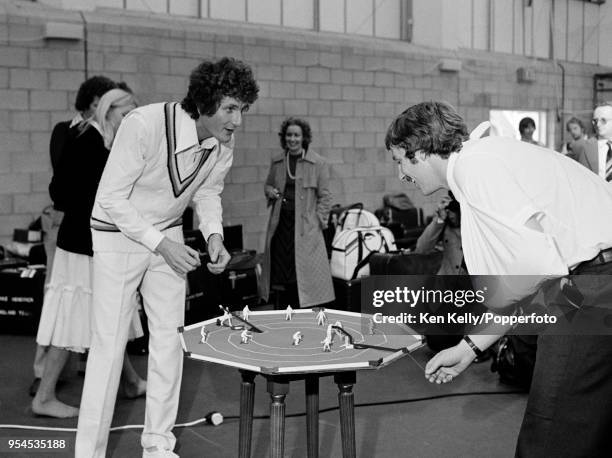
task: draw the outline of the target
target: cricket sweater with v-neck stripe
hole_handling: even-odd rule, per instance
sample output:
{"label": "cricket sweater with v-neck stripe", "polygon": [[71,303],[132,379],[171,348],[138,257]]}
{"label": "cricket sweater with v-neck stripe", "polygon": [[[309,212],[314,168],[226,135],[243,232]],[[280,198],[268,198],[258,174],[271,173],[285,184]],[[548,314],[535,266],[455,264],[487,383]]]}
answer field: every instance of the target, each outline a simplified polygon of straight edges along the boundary
{"label": "cricket sweater with v-neck stripe", "polygon": [[233,139],[227,144],[221,144],[213,137],[198,141],[195,121],[176,103],[157,103],[135,109],[125,117],[117,133],[97,193],[91,220],[94,251],[154,251],[165,235],[176,233],[181,224],[181,216],[192,199],[200,222],[199,227],[206,239],[213,233],[222,233],[222,211],[220,195],[223,189],[224,179],[232,163],[233,155]]}

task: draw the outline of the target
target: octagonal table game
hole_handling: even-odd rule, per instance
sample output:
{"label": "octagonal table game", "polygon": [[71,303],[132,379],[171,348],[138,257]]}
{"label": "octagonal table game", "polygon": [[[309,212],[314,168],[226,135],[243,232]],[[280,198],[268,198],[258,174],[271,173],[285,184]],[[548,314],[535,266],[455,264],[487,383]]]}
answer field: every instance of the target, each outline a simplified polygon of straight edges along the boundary
{"label": "octagonal table game", "polygon": [[[380,369],[423,345],[423,338],[408,327],[400,324],[375,324],[373,334],[371,328],[371,315],[329,309],[325,309],[326,321],[324,325],[317,324],[319,308],[294,310],[289,321],[284,310],[250,312],[247,321],[242,320],[242,313],[232,312],[232,326],[220,323],[221,317],[178,328],[185,355],[192,359],[216,363],[237,368],[242,375],[239,438],[239,457],[249,457],[251,445],[255,376],[260,373],[267,381],[267,389],[271,397],[271,413],[270,417],[271,439],[270,457],[282,457],[284,446],[285,398],[289,391],[289,382],[305,379],[306,391],[307,444],[309,458],[318,457],[319,377],[332,376],[339,389],[339,403],[343,457],[355,457],[353,386],[356,382],[356,371]],[[328,325],[332,325],[333,342],[329,352],[323,351],[323,341],[328,333]],[[252,337],[248,343],[242,343],[242,334],[245,329],[250,331]],[[294,345],[293,336],[298,330],[303,337],[299,345]],[[202,335],[203,327],[208,332],[204,343]]]}

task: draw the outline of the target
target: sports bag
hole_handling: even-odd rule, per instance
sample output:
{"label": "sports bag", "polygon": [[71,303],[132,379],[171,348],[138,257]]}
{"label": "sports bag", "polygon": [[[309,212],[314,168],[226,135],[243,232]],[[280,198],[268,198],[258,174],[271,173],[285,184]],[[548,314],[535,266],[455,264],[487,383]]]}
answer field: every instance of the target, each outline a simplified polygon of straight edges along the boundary
{"label": "sports bag", "polygon": [[369,275],[370,271],[369,260],[373,253],[386,253],[392,251],[396,251],[396,247],[393,235],[389,229],[379,226],[371,227],[357,227],[343,230],[335,235],[332,246],[331,267],[332,276],[338,278],[346,280],[350,280]]}
{"label": "sports bag", "polygon": [[380,222],[376,216],[370,212],[361,208],[352,208],[343,212],[340,216],[336,230],[336,235],[345,230],[361,227],[380,227]]}
{"label": "sports bag", "polygon": [[333,205],[330,211],[328,218],[328,225],[323,231],[324,238],[328,257],[329,260],[331,257],[333,240],[336,233],[340,218],[344,212],[350,209],[363,209],[363,203],[355,203],[348,206],[342,206],[338,204]]}

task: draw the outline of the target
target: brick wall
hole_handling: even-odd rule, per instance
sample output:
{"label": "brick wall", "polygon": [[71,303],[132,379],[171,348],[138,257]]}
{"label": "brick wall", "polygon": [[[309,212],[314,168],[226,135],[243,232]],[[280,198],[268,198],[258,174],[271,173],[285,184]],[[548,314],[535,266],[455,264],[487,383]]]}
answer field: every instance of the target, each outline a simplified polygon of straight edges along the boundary
{"label": "brick wall", "polygon": [[[141,104],[182,98],[186,89],[188,72],[202,59],[230,55],[252,63],[261,89],[259,101],[253,106],[237,136],[234,164],[223,193],[225,223],[244,225],[245,246],[262,249],[268,215],[262,191],[271,155],[279,149],[277,131],[284,116],[297,115],[307,118],[313,127],[313,147],[331,161],[333,201],[344,204],[360,201],[372,210],[380,205],[383,193],[404,191],[430,214],[438,196],[423,197],[416,189],[401,184],[383,144],[385,130],[392,117],[411,104],[430,99],[444,99],[457,106],[471,128],[487,118],[489,108],[548,110],[552,117],[558,105],[561,81],[559,68],[550,61],[533,61],[514,56],[467,51],[450,54],[405,43],[339,35],[292,31],[244,24],[189,20],[109,10],[83,14],[87,22],[87,74],[103,74],[128,83],[135,90]],[[76,89],[85,76],[84,43],[42,39],[45,21],[81,22],[81,15],[26,2],[4,2],[0,18],[0,244],[7,241],[15,227],[24,227],[49,203],[47,188],[50,177],[48,139],[54,123],[71,118]],[[589,111],[592,103],[592,74],[604,70],[599,67],[566,63],[566,110]],[[440,73],[438,63],[443,56],[462,60],[463,67],[460,73]],[[531,84],[516,83],[516,68],[528,65],[536,69],[537,81]],[[561,142],[562,125],[556,124],[556,144]]]}

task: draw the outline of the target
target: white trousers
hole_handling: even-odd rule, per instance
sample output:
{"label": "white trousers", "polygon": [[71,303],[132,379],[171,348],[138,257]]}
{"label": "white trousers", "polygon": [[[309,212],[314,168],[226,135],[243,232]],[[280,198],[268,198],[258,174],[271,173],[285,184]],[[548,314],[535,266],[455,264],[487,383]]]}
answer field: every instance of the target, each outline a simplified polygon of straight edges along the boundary
{"label": "white trousers", "polygon": [[134,293],[139,287],[147,316],[150,336],[147,381],[145,424],[141,440],[143,448],[155,447],[172,451],[176,442],[172,430],[176,420],[182,372],[183,356],[177,328],[184,324],[185,278],[178,275],[169,267],[161,256],[147,252],[129,253],[96,251],[94,257],[92,336],[79,415],[75,451],[76,458],[104,458],[117,394],[130,321],[135,309]]}

